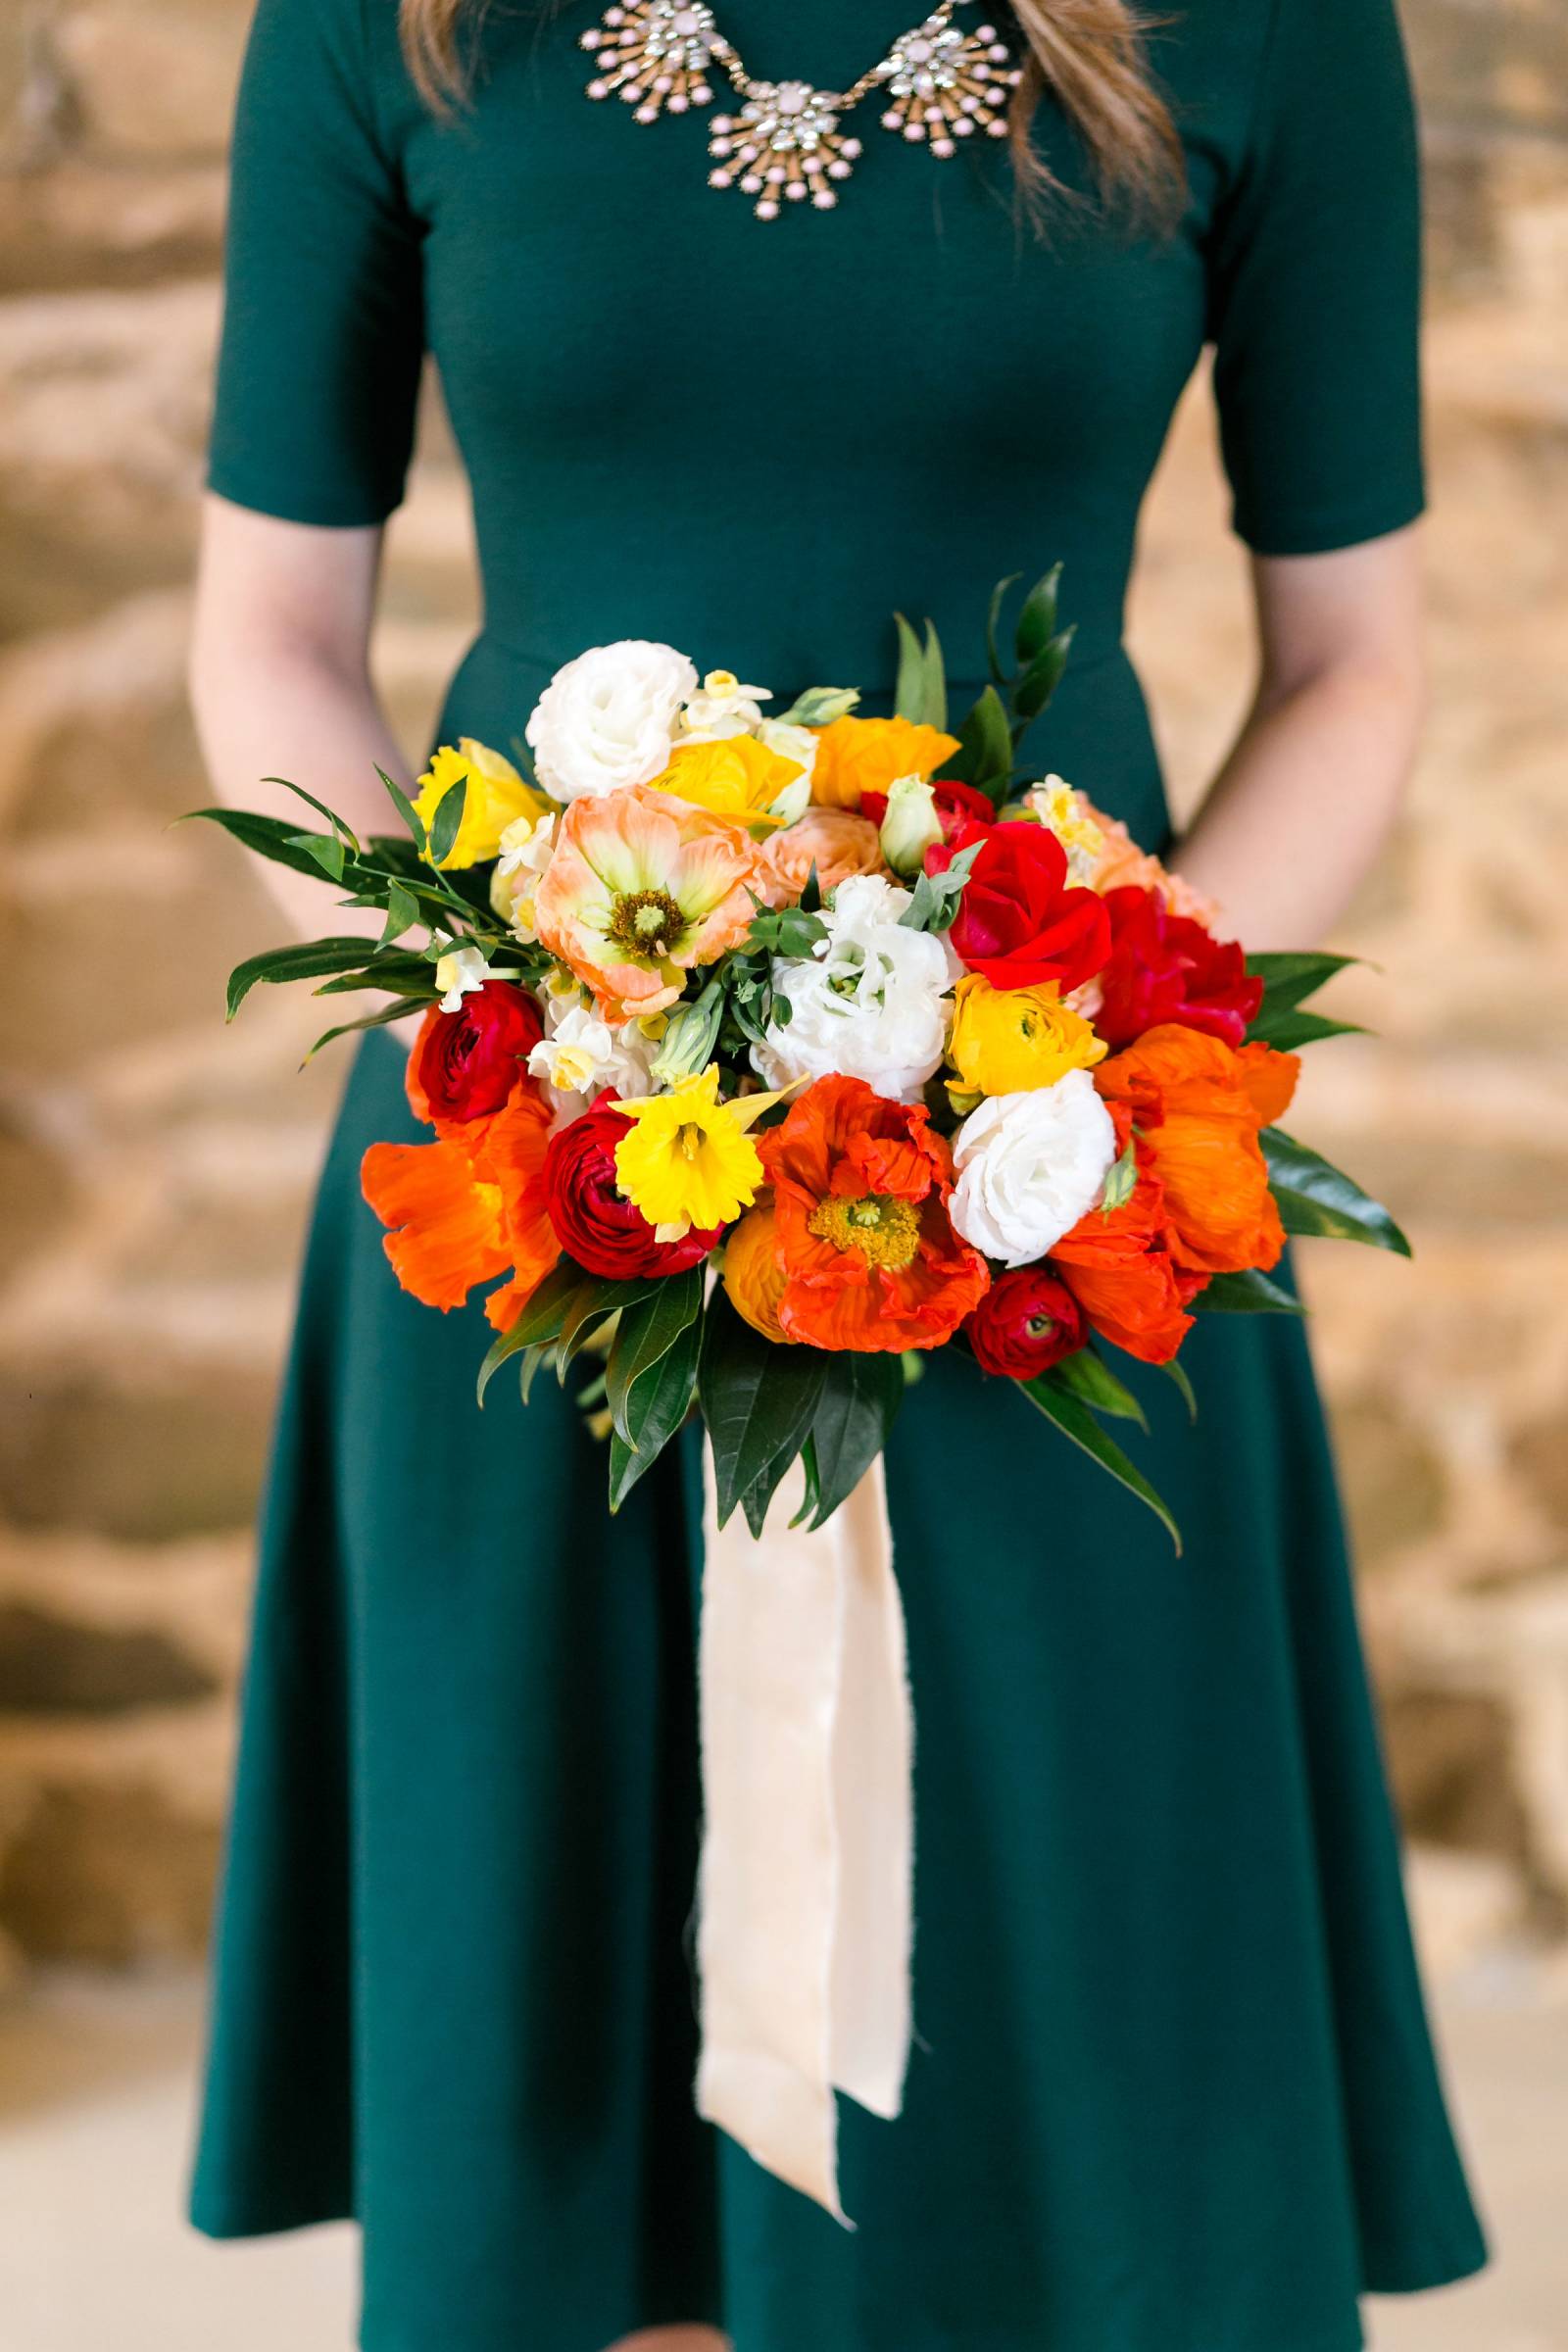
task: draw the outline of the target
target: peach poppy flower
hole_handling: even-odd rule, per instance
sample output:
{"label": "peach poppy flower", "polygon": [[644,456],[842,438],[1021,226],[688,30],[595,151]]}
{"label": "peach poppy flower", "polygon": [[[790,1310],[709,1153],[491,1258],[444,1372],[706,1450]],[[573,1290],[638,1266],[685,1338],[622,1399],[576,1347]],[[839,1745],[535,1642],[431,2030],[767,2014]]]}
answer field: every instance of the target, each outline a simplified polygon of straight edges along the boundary
{"label": "peach poppy flower", "polygon": [[833,1350],[879,1352],[934,1348],[947,1340],[990,1286],[986,1260],[955,1233],[946,1204],[953,1186],[952,1156],[946,1142],[931,1130],[925,1107],[886,1101],[858,1079],[835,1075],[816,1079],[780,1125],[759,1135],[759,1149],[774,1194],[773,1252],[785,1278],[773,1311],[786,1337]]}
{"label": "peach poppy flower", "polygon": [[1228,938],[1221,909],[1215,902],[1194,889],[1180,875],[1170,872],[1157,858],[1140,849],[1123,822],[1107,817],[1080,793],[1075,796],[1084,816],[1101,831],[1102,842],[1088,878],[1091,887],[1102,895],[1115,888],[1130,887],[1154,890],[1172,913],[1198,922],[1220,939]]}
{"label": "peach poppy flower", "polygon": [[799,901],[814,864],[821,891],[826,894],[847,878],[884,872],[878,830],[869,820],[846,808],[813,807],[800,819],[762,844],[761,858],[767,877],[764,893],[771,905],[788,905]]}
{"label": "peach poppy flower", "polygon": [[427,1145],[372,1145],[362,1160],[362,1191],[387,1231],[383,1246],[401,1286],[423,1303],[447,1310],[464,1304],[474,1287],[510,1270],[513,1279],[485,1300],[486,1315],[498,1330],[507,1331],[561,1252],[545,1207],[544,1167],[552,1112],[533,1091],[523,1085],[504,1109]]}
{"label": "peach poppy flower", "polygon": [[1183,1271],[1202,1276],[1274,1266],[1282,1252],[1285,1239],[1257,1137],[1259,1128],[1283,1111],[1291,1097],[1298,1064],[1297,1058],[1258,1045],[1239,1050],[1180,1023],[1159,1024],[1094,1071],[1096,1086],[1107,1102],[1129,1107],[1140,1131],[1141,1146],[1162,1190],[1173,1259]]}
{"label": "peach poppy flower", "polygon": [[895,780],[911,774],[929,779],[944,760],[959,748],[957,739],[936,728],[898,717],[862,718],[850,714],[835,720],[820,732],[811,778],[811,800],[818,806],[857,809],[863,791],[887,794]]}
{"label": "peach poppy flower", "polygon": [[743,940],[765,879],[757,848],[744,828],[645,785],[573,800],[561,823],[557,846],[535,894],[534,921],[541,943],[590,988],[606,1019],[613,1024],[663,1010],[678,1000],[691,967],[712,962]]}

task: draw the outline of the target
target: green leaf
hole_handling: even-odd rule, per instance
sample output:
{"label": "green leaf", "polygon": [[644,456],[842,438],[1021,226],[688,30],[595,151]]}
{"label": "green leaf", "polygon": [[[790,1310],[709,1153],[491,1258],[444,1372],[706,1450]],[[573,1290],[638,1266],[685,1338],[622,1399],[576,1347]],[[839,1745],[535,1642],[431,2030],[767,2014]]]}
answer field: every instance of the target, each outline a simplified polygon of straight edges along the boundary
{"label": "green leaf", "polygon": [[702,1351],[703,1324],[700,1319],[683,1328],[667,1349],[631,1389],[628,1421],[631,1443],[613,1428],[611,1439],[610,1508],[615,1512],[636,1482],[644,1475],[684,1423],[695,1394]]}
{"label": "green leaf", "polygon": [[314,841],[321,837],[301,835],[290,822],[249,810],[210,808],[188,811],[173,822],[208,821],[216,824],[255,854],[292,869],[315,877],[321,871],[318,858],[312,851],[300,848],[301,841]]}
{"label": "green leaf", "polygon": [[1177,1358],[1171,1358],[1158,1367],[1177,1389],[1187,1405],[1190,1423],[1196,1423],[1198,1416],[1198,1401],[1191,1380],[1185,1368]]}
{"label": "green leaf", "polygon": [[393,881],[388,885],[386,898],[387,919],[378,944],[387,947],[416,925],[419,918],[418,904],[411,891],[401,882]]}
{"label": "green leaf", "polygon": [[398,1001],[378,1009],[373,1013],[330,1028],[316,1039],[304,1057],[301,1067],[306,1067],[324,1047],[342,1037],[383,1026],[408,1016],[410,1007],[406,1001]]}
{"label": "green leaf", "polygon": [[627,1308],[637,1308],[649,1295],[651,1285],[647,1279],[620,1281],[590,1274],[582,1277],[582,1287],[562,1316],[555,1340],[558,1351],[558,1376],[564,1388],[566,1369],[574,1355],[594,1337],[608,1319]]}
{"label": "green leaf", "polygon": [[649,1297],[624,1310],[611,1351],[607,1373],[607,1397],[616,1429],[627,1443],[632,1443],[630,1405],[633,1389],[659,1362],[684,1331],[701,1317],[703,1302],[705,1268],[700,1264],[684,1272],[660,1279]]}
{"label": "green leaf", "polygon": [[251,989],[260,983],[278,984],[339,972],[368,962],[373,954],[373,943],[364,936],[328,938],[267,951],[242,961],[229,976],[226,995],[226,1018],[232,1020]]}
{"label": "green leaf", "polygon": [[806,689],[785,711],[779,714],[779,723],[803,725],[816,728],[823,727],[848,714],[858,706],[860,696],[858,689],[823,687]]}
{"label": "green leaf", "polygon": [[946,870],[934,875],[922,869],[914,878],[910,902],[899,918],[900,927],[936,932],[948,930],[955,919],[965,883],[983,844],[978,842],[956,854]]}
{"label": "green leaf", "polygon": [[1123,1487],[1154,1512],[1169,1533],[1178,1556],[1183,1548],[1179,1529],[1163,1499],[1108,1435],[1102,1431],[1080,1399],[1052,1387],[1048,1377],[1015,1384],[1033,1405]]}
{"label": "green leaf", "polygon": [[1191,1312],[1274,1312],[1302,1316],[1306,1310],[1298,1298],[1259,1270],[1252,1269],[1235,1273],[1214,1274],[1190,1302]]}
{"label": "green leaf", "polygon": [[1009,591],[1022,575],[1014,573],[998,582],[992,593],[987,615],[986,640],[989,673],[993,682],[999,686],[1004,683],[1009,673],[1004,669],[1001,660],[998,638],[1002,612]]}
{"label": "green leaf", "polygon": [[1269,1168],[1270,1182],[1287,1234],[1360,1242],[1407,1256],[1412,1255],[1408,1240],[1385,1207],[1366,1195],[1349,1177],[1277,1128],[1265,1128],[1258,1137]]}
{"label": "green leaf", "polygon": [[1045,710],[1064,673],[1076,628],[1076,623],[1052,638],[1014,686],[1012,701],[1016,723],[1015,735]]}
{"label": "green leaf", "polygon": [[488,1384],[499,1366],[525,1348],[553,1346],[559,1335],[567,1313],[582,1285],[596,1281],[571,1260],[564,1257],[533,1293],[512,1328],[493,1343],[479,1369],[477,1388],[478,1401],[482,1404]]}
{"label": "green leaf", "polygon": [[393,778],[377,766],[376,772],[413,839],[417,852],[422,856],[427,846],[427,836],[424,824],[409,797]]}
{"label": "green leaf", "polygon": [[718,1523],[724,1525],[743,1496],[754,1496],[772,1472],[774,1485],[797,1453],[812,1423],[830,1358],[820,1350],[767,1341],[739,1316],[721,1290],[714,1290],[705,1316],[699,1386],[713,1457]]}
{"label": "green leaf", "polygon": [[530,1346],[523,1349],[521,1363],[519,1367],[519,1395],[522,1405],[526,1407],[529,1401],[534,1381],[541,1367],[547,1359],[550,1351],[546,1347]]}
{"label": "green leaf", "polygon": [[948,700],[944,658],[939,638],[933,622],[927,618],[924,654],[926,723],[946,733],[948,726]]}
{"label": "green leaf", "polygon": [[1058,592],[1063,566],[1057,562],[1030,590],[1020,610],[1015,630],[1015,654],[1020,669],[1027,671],[1039,658],[1056,630]]}
{"label": "green leaf", "polygon": [[1090,1346],[1086,1347],[1061,1360],[1040,1377],[1066,1396],[1074,1396],[1090,1408],[1132,1421],[1147,1433],[1149,1424],[1140,1402]]}
{"label": "green leaf", "polygon": [[819,1510],[821,1497],[820,1482],[813,1437],[808,1433],[803,1444],[800,1456],[803,1473],[804,1494],[801,1506],[789,1523],[792,1529],[813,1523]]}
{"label": "green leaf", "polygon": [[996,807],[1002,806],[1010,784],[1013,765],[1012,736],[1004,706],[994,685],[987,685],[959,726],[959,751],[943,763],[943,773],[987,793]]}
{"label": "green leaf", "polygon": [[1353,957],[1312,951],[1250,954],[1245,960],[1248,973],[1264,981],[1264,994],[1258,1019],[1297,1006],[1337,973],[1358,961]]}
{"label": "green leaf", "polygon": [[1306,1045],[1340,1035],[1367,1033],[1361,1025],[1340,1021],[1308,1010],[1283,1008],[1275,1012],[1260,1012],[1247,1031],[1249,1041],[1267,1045],[1280,1052],[1294,1052]]}
{"label": "green leaf", "polygon": [[[808,1441],[817,1494],[810,1526],[820,1528],[849,1494],[882,1450],[904,1398],[906,1382],[900,1354],[846,1351],[829,1355],[821,1393],[812,1417]],[[808,1469],[808,1498],[812,1471]]]}
{"label": "green leaf", "polygon": [[312,833],[297,833],[291,837],[291,845],[300,849],[333,881],[342,884],[345,876],[346,853],[342,840],[335,835],[323,835]]}
{"label": "green leaf", "polygon": [[917,724],[927,724],[945,731],[947,724],[947,695],[942,649],[933,624],[927,619],[924,644],[902,612],[894,615],[899,645],[899,660],[894,698],[896,714]]}
{"label": "green leaf", "polygon": [[433,812],[429,837],[429,861],[438,868],[443,867],[455,845],[465,812],[470,778],[466,773],[454,782],[442,796]]}
{"label": "green leaf", "polygon": [[339,838],[357,856],[360,850],[360,844],[353,830],[341,816],[326,804],[289,779],[278,776],[266,776],[262,781],[289,792],[326,820],[333,835]]}

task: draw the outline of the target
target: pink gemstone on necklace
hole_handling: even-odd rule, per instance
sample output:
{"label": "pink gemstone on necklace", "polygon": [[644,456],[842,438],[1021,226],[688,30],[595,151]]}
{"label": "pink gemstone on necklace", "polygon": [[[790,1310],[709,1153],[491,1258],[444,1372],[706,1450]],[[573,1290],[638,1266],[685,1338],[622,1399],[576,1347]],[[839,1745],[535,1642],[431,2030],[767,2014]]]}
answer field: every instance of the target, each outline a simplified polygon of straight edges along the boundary
{"label": "pink gemstone on necklace", "polygon": [[811,93],[806,84],[797,82],[780,85],[776,99],[776,110],[781,116],[796,117],[806,111]]}
{"label": "pink gemstone on necklace", "polygon": [[670,21],[672,30],[680,35],[689,36],[698,32],[701,28],[702,20],[697,11],[690,8],[677,10]]}
{"label": "pink gemstone on necklace", "polygon": [[928,61],[933,53],[933,42],[923,37],[917,37],[905,43],[904,48],[906,57],[912,62],[919,64]]}

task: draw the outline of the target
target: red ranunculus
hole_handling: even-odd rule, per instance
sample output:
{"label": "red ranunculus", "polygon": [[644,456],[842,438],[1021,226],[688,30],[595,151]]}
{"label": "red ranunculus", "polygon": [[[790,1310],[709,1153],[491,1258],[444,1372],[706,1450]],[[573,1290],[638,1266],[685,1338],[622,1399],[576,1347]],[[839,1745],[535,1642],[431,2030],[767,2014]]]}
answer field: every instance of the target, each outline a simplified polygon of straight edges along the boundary
{"label": "red ranunculus", "polygon": [[1219,941],[1200,922],[1171,912],[1156,890],[1128,886],[1108,891],[1103,900],[1111,927],[1111,951],[1101,976],[1102,1004],[1094,1015],[1096,1031],[1114,1049],[1129,1045],[1152,1027],[1173,1022],[1207,1034],[1238,1048],[1262,1000],[1263,980],[1247,975],[1244,951],[1237,943]]}
{"label": "red ranunculus", "polygon": [[1026,1267],[995,1276],[991,1289],[961,1326],[981,1366],[988,1372],[1024,1381],[1036,1377],[1082,1347],[1088,1333],[1085,1314],[1065,1284],[1042,1267]]}
{"label": "red ranunculus", "polygon": [[608,1278],[627,1280],[673,1275],[698,1264],[717,1245],[721,1231],[691,1232],[678,1242],[660,1243],[653,1227],[616,1187],[614,1150],[628,1133],[628,1121],[613,1108],[614,1097],[607,1090],[594,1104],[552,1137],[545,1157],[544,1178],[547,1214],[564,1250],[585,1270]]}
{"label": "red ranunculus", "polygon": [[[931,780],[936,813],[942,828],[944,842],[952,843],[957,833],[968,827],[972,839],[978,831],[990,828],[997,821],[995,808],[989,798],[977,788],[954,779],[937,777]],[[879,828],[886,814],[888,796],[884,793],[861,791],[859,812]]]}
{"label": "red ranunculus", "polygon": [[967,879],[949,938],[966,967],[981,973],[998,988],[1008,990],[1056,982],[1065,993],[1098,972],[1109,952],[1110,934],[1102,901],[1095,891],[1068,884],[1066,852],[1054,834],[1040,824],[1007,821],[983,830],[978,824],[960,828],[953,839],[928,849],[924,865],[933,875],[947,870],[957,853],[978,842],[978,854]]}
{"label": "red ranunculus", "polygon": [[514,984],[494,978],[464,997],[458,1009],[450,1014],[433,1007],[426,1015],[411,1051],[407,1075],[407,1093],[415,1114],[427,1124],[463,1124],[499,1111],[509,1100],[531,1052],[543,1035],[542,1013],[534,997]]}

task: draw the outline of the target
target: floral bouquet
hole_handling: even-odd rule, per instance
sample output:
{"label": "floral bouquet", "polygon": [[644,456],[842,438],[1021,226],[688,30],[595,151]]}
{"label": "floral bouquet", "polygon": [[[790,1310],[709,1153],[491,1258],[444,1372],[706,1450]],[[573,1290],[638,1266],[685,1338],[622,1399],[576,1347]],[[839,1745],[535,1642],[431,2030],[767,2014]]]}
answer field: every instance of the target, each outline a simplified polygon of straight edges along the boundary
{"label": "floral bouquet", "polygon": [[1198,1312],[1299,1311],[1271,1275],[1290,1233],[1408,1247],[1386,1211],[1282,1128],[1304,1044],[1343,1028],[1302,1004],[1347,959],[1317,953],[1249,956],[1219,934],[1217,913],[1060,777],[1032,780],[1020,748],[1062,674],[1069,648],[1051,572],[1024,597],[1001,655],[1010,581],[992,599],[990,684],[951,734],[940,646],[900,618],[895,716],[858,716],[857,690],[814,687],[774,717],[768,693],[662,645],[632,640],[584,652],[551,679],[511,760],[471,740],[437,752],[413,800],[383,776],[407,837],[365,840],[307,793],[324,831],[240,810],[202,811],[260,854],[328,877],[385,927],[261,954],[231,976],[230,1017],[255,983],[311,978],[323,996],[374,990],[390,1001],[328,1038],[426,1008],[408,1062],[407,1096],[432,1140],[371,1147],[362,1180],[399,1282],[427,1305],[450,1310],[482,1285],[495,1336],[478,1382],[515,1360],[524,1396],[546,1363],[563,1379],[585,1349],[603,1361],[582,1398],[608,1437],[612,1510],[695,1409],[707,1426],[720,1527],[739,1505],[756,1535],[787,1471],[801,1463],[802,1524],[823,1526],[876,1459],[925,1351],[951,1346],[999,1378],[1171,1525],[1165,1506],[1103,1423],[1143,1420],[1113,1351],[1163,1367],[1194,1402],[1178,1353]]}

